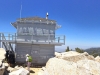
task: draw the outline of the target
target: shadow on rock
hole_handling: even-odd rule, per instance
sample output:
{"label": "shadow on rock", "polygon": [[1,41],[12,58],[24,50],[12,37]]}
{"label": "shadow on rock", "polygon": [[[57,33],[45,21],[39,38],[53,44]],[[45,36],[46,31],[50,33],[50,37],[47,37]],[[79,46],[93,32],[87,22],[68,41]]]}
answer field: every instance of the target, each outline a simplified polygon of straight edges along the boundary
{"label": "shadow on rock", "polygon": [[36,73],[32,70],[30,70],[30,73]]}

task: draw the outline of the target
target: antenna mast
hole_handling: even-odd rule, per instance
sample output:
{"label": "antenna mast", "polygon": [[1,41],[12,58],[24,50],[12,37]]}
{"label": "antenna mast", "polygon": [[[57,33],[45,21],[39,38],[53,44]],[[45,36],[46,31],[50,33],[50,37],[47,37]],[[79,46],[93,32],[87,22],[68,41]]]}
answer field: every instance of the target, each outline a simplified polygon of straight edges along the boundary
{"label": "antenna mast", "polygon": [[21,21],[21,17],[22,9],[22,2],[21,4],[20,15],[20,19]]}

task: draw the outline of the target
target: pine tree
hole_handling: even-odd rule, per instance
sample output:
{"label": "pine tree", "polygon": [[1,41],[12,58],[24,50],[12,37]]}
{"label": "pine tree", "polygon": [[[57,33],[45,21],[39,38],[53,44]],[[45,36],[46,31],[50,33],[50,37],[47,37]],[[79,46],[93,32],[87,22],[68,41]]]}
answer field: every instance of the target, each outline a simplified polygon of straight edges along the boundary
{"label": "pine tree", "polygon": [[75,47],[75,51],[81,53],[85,52],[81,49],[77,47],[76,49]]}
{"label": "pine tree", "polygon": [[69,48],[69,46],[67,46],[66,52],[70,51]]}

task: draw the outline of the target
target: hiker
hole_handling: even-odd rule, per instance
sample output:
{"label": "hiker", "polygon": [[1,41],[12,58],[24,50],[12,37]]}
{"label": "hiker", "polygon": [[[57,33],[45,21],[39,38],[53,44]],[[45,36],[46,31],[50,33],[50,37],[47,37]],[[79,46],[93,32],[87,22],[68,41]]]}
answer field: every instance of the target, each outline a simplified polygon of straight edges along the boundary
{"label": "hiker", "polygon": [[28,54],[26,54],[26,59],[28,71],[30,71],[31,61],[32,63],[32,57]]}

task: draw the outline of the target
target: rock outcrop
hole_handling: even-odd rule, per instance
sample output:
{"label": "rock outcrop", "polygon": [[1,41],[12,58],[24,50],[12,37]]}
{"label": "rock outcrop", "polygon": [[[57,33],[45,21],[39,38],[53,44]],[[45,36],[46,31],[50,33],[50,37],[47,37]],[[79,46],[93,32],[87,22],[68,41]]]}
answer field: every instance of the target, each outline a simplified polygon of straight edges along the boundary
{"label": "rock outcrop", "polygon": [[[9,67],[8,63],[4,63],[3,60],[5,59],[5,55],[6,53],[5,49],[1,48],[0,49],[0,75],[29,75],[29,71],[24,68],[21,66],[22,67],[15,66],[14,68],[10,67]],[[10,73],[8,73],[9,70]],[[8,68],[7,69],[7,67],[8,67]]]}
{"label": "rock outcrop", "polygon": [[97,56],[95,59],[96,62],[97,60],[100,64],[100,56]]}
{"label": "rock outcrop", "polygon": [[1,60],[5,59],[5,55],[6,53],[5,49],[1,48],[0,49],[0,60]]}
{"label": "rock outcrop", "polygon": [[11,71],[13,72],[9,73],[9,75],[29,75],[29,71],[23,68],[18,69],[20,70]]}
{"label": "rock outcrop", "polygon": [[2,62],[5,58],[6,51],[4,50],[6,49],[0,48],[0,75],[4,75],[3,74],[5,70],[5,65],[6,67],[5,63],[2,63]]}
{"label": "rock outcrop", "polygon": [[46,64],[46,66],[42,68],[40,72],[39,71],[38,75],[42,74],[40,75],[100,75],[100,64],[99,59],[100,59],[99,57],[95,58],[87,53],[87,52],[82,53],[78,53],[74,51],[70,51],[70,52],[57,53],[56,51],[55,56],[54,58],[50,58]]}
{"label": "rock outcrop", "polygon": [[76,62],[80,60],[88,59],[91,60],[95,60],[93,56],[89,55],[87,52],[81,53],[81,54],[74,51],[70,51],[68,52],[58,53],[56,52],[55,54],[56,58],[64,59],[64,60]]}

